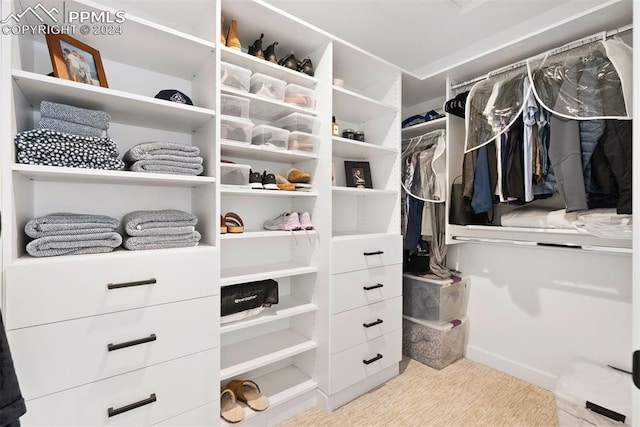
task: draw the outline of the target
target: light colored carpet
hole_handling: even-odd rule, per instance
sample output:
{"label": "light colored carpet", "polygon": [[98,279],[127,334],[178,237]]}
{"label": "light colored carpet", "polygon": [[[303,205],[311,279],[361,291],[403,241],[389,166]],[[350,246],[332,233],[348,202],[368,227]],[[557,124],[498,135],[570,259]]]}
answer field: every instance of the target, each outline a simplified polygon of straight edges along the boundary
{"label": "light colored carpet", "polygon": [[463,358],[439,371],[404,356],[400,366],[400,375],[381,387],[362,396],[331,413],[327,413],[316,407],[307,410],[281,423],[278,427],[323,426],[382,426],[405,427],[428,426],[457,427],[468,426],[497,427],[501,426],[536,427],[557,426],[555,398],[551,392],[468,359]]}

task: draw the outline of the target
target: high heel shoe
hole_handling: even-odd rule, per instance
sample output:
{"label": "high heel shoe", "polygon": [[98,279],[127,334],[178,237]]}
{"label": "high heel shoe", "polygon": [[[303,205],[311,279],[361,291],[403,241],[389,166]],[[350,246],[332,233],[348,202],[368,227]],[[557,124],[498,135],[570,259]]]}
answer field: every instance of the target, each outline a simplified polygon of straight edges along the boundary
{"label": "high heel shoe", "polygon": [[237,20],[231,20],[231,21],[226,38],[226,46],[237,50],[241,50],[241,45],[240,41],[238,37],[237,26]]}
{"label": "high heel shoe", "polygon": [[305,57],[304,59],[297,64],[297,71],[301,72],[310,76],[314,76],[314,69],[311,61],[309,57]]}
{"label": "high heel shoe", "polygon": [[278,61],[275,54],[275,46],[279,44],[278,43],[277,41],[267,47],[264,51],[264,56],[265,60],[266,60],[273,63],[278,63]]}
{"label": "high heel shoe", "polygon": [[262,32],[261,35],[259,39],[255,40],[253,44],[248,47],[248,54],[255,56],[262,59],[265,59],[264,53],[262,49],[262,40],[264,35]]}
{"label": "high heel shoe", "polygon": [[285,67],[293,70],[297,70],[298,64],[298,62],[295,57],[293,52],[290,54],[278,61],[278,64]]}

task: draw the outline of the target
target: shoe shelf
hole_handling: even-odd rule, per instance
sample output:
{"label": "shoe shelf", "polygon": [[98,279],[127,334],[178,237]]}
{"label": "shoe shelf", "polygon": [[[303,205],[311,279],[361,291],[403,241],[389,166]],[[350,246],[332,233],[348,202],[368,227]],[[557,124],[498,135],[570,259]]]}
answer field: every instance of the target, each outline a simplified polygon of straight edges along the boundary
{"label": "shoe shelf", "polygon": [[396,196],[399,192],[395,190],[387,190],[364,188],[345,187],[337,186],[333,186],[333,194],[341,196],[356,196],[354,195],[363,196]]}
{"label": "shoe shelf", "polygon": [[258,265],[228,268],[221,268],[220,287],[241,283],[267,279],[273,279],[283,277],[287,277],[315,273],[318,271],[318,267],[289,262],[277,263],[266,265]]}
{"label": "shoe shelf", "polygon": [[314,191],[296,191],[276,190],[254,189],[239,190],[235,189],[224,189],[224,188],[220,190],[221,195],[240,195],[250,197],[315,197],[319,194]]}
{"label": "shoe shelf", "polygon": [[392,105],[384,103],[349,90],[334,86],[333,89],[333,115],[344,121],[356,123],[384,116],[396,113],[399,109]]}
{"label": "shoe shelf", "polygon": [[351,139],[333,136],[332,143],[333,156],[337,157],[355,159],[361,159],[365,160],[370,157],[374,157],[382,155],[397,155],[398,149],[381,146],[365,142],[355,141]]}
{"label": "shoe shelf", "polygon": [[220,354],[220,380],[222,381],[252,370],[262,367],[317,348],[316,342],[291,329],[287,329],[221,347]]}
{"label": "shoe shelf", "polygon": [[286,81],[287,83],[291,83],[308,88],[313,89],[318,82],[317,78],[308,75],[267,61],[237,50],[222,46],[220,48],[222,61],[234,64],[250,70],[254,73],[260,73]]}
{"label": "shoe shelf", "polygon": [[308,236],[313,239],[317,236],[317,230],[297,231],[271,231],[267,230],[253,231],[249,231],[245,229],[245,231],[241,233],[227,233],[220,236],[221,240],[233,240],[254,239],[277,238],[305,238]]}
{"label": "shoe shelf", "polygon": [[215,177],[199,176],[171,175],[167,174],[91,169],[64,167],[45,166],[21,164],[13,164],[12,171],[31,180],[50,182],[65,182],[136,185],[158,186],[165,187],[179,187],[192,188],[216,183]]}
{"label": "shoe shelf", "polygon": [[446,128],[446,117],[442,117],[437,119],[411,126],[402,129],[402,135],[403,139],[415,137],[420,136],[424,134],[432,131]]}
{"label": "shoe shelf", "polygon": [[15,69],[11,72],[18,89],[24,96],[29,105],[38,109],[41,101],[46,100],[85,108],[103,110],[108,112],[113,122],[170,131],[193,133],[215,117],[214,110],[167,101],[123,91],[89,85]]}
{"label": "shoe shelf", "polygon": [[290,295],[279,296],[279,303],[263,311],[259,315],[243,320],[220,325],[220,333],[222,334],[276,321],[306,313],[317,311],[317,307],[314,303],[307,302]]}
{"label": "shoe shelf", "polygon": [[317,111],[301,107],[282,101],[268,98],[254,94],[237,90],[224,88],[220,92],[227,94],[238,96],[250,99],[250,105],[249,114],[251,119],[255,118],[268,121],[272,121],[280,118],[295,112],[313,116],[317,116]]}
{"label": "shoe shelf", "polygon": [[262,146],[223,140],[220,143],[220,151],[223,156],[237,157],[249,159],[283,163],[294,163],[299,161],[313,159],[317,158],[317,154],[311,152],[287,150],[274,150],[262,148]]}

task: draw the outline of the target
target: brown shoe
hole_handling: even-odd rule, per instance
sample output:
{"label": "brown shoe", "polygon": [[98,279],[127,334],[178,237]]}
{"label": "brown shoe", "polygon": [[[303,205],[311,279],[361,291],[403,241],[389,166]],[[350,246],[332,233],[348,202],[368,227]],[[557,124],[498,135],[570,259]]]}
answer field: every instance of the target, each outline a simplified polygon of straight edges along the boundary
{"label": "brown shoe", "polygon": [[297,169],[293,169],[289,171],[287,175],[287,179],[292,183],[307,183],[309,182],[311,178],[309,173],[303,172]]}
{"label": "brown shoe", "polygon": [[268,408],[269,404],[268,398],[262,394],[257,384],[250,380],[233,380],[228,383],[226,387],[231,390],[236,395],[237,399],[247,404],[252,409],[256,411],[262,411]]}
{"label": "brown shoe", "polygon": [[234,392],[228,388],[226,388],[221,390],[220,401],[220,414],[223,419],[231,423],[237,423],[243,420],[245,415],[244,410],[237,402],[236,396]]}
{"label": "brown shoe", "polygon": [[220,39],[221,45],[226,46],[226,38],[224,32],[224,16],[222,16],[221,19],[221,41]]}
{"label": "brown shoe", "polygon": [[237,26],[237,20],[231,20],[228,32],[226,38],[226,46],[237,50],[241,50],[241,45],[240,41],[238,37]]}

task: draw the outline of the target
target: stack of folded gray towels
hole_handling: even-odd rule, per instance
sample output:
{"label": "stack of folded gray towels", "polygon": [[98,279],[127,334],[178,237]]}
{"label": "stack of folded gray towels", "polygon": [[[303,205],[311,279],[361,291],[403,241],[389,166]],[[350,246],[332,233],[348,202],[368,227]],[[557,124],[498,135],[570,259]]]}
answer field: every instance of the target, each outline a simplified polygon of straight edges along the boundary
{"label": "stack of folded gray towels", "polygon": [[122,236],[116,232],[120,221],[109,216],[99,215],[68,213],[54,213],[32,219],[25,226],[25,234],[34,239],[26,245],[26,250],[29,255],[37,257],[101,253],[110,252],[122,244]]}
{"label": "stack of folded gray towels", "polygon": [[41,119],[39,125],[40,129],[47,129],[76,135],[101,138],[107,136],[107,130],[109,126],[111,118],[109,114],[103,111],[97,110],[86,109],[68,105],[46,101],[41,101],[40,108]]}
{"label": "stack of folded gray towels", "polygon": [[170,142],[158,141],[152,141],[138,144],[127,151],[123,157],[124,162],[130,170],[138,172],[151,172],[186,175],[200,175],[203,171],[203,159],[200,155],[200,151],[198,147],[189,145]]}
{"label": "stack of folded gray towels", "polygon": [[196,246],[202,236],[195,229],[198,219],[195,215],[185,211],[166,209],[168,210],[141,210],[128,213],[122,219],[122,223],[125,234],[123,245],[126,249],[133,250],[162,249]]}

